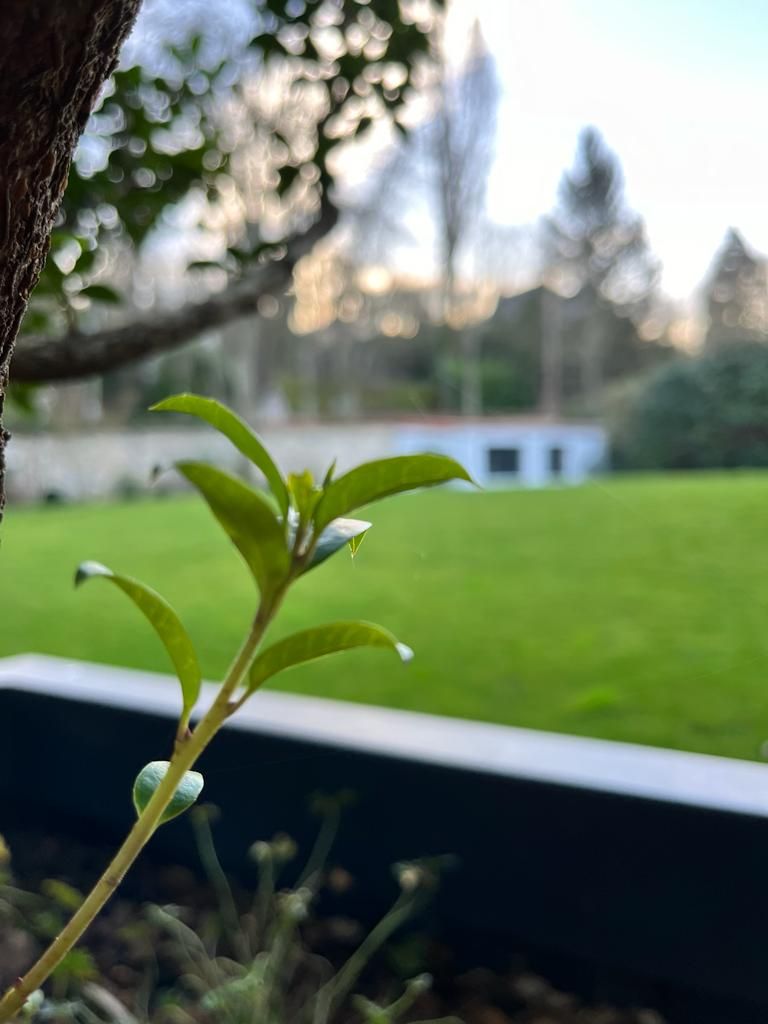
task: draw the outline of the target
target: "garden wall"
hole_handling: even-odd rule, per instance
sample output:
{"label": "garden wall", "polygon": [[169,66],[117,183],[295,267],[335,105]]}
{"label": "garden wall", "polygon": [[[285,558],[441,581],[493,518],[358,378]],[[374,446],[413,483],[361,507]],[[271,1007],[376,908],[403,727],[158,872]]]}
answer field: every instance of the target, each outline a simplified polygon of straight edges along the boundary
{"label": "garden wall", "polygon": [[[379,907],[394,895],[389,865],[397,859],[451,852],[458,860],[435,901],[433,927],[468,944],[471,955],[480,956],[478,936],[485,936],[485,954],[505,959],[519,952],[566,961],[591,991],[615,999],[617,984],[626,999],[661,1008],[672,1024],[761,1024],[768,1018],[768,881],[768,767],[760,764],[456,720],[264,691],[251,701],[204,756],[205,798],[222,808],[216,843],[229,871],[243,871],[250,842],[286,830],[306,845],[317,828],[307,809],[311,793],[353,787],[359,799],[346,815],[335,856],[357,879],[355,912]],[[178,698],[175,683],[162,676],[29,655],[0,661],[0,822],[63,820],[116,838],[131,823],[130,786],[137,769],[148,760],[164,756],[172,740]],[[164,827],[152,842],[151,856],[193,859],[189,825],[182,820]]]}
{"label": "garden wall", "polygon": [[[245,461],[224,437],[211,430],[188,428],[168,428],[153,430],[94,430],[88,433],[15,435],[8,449],[7,492],[11,501],[35,501],[53,497],[69,500],[92,499],[146,490],[154,467],[171,465],[175,461],[185,459],[211,461],[231,470],[245,469]],[[321,478],[336,456],[341,470],[359,462],[395,454],[392,426],[376,423],[348,425],[303,424],[271,427],[262,433],[280,465],[300,469],[308,468]],[[178,480],[171,473],[155,485],[162,488],[179,487]]]}
{"label": "garden wall", "polygon": [[[605,465],[607,442],[604,428],[594,424],[545,421],[539,418],[509,417],[466,419],[455,417],[426,417],[415,420],[274,424],[263,427],[262,434],[279,465],[296,470],[308,468],[320,479],[335,458],[340,472],[363,461],[419,451],[443,452],[461,461],[476,481],[484,486],[544,486],[551,483],[580,483]],[[248,471],[249,466],[224,437],[211,430],[173,427],[149,430],[94,430],[88,433],[15,435],[8,451],[7,491],[14,502],[50,499],[83,500],[145,491],[154,466],[170,466],[175,460],[192,459],[211,461],[234,470]],[[155,486],[166,489],[180,486],[177,478],[169,474]],[[494,457],[511,458],[512,463],[494,465]]]}

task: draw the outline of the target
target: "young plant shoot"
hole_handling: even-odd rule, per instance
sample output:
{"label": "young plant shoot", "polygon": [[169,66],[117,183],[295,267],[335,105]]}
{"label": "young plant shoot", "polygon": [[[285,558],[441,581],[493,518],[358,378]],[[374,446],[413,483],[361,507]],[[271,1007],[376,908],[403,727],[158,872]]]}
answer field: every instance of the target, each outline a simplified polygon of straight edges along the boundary
{"label": "young plant shoot", "polygon": [[308,471],[285,478],[259,438],[244,421],[216,400],[183,393],[154,405],[155,411],[184,413],[200,418],[222,433],[261,472],[269,489],[266,493],[211,465],[192,461],[176,463],[176,469],[198,492],[241,555],[256,584],[260,596],[249,629],[208,710],[193,725],[190,719],[201,693],[201,671],[193,643],[175,611],[157,592],[96,562],[83,562],[76,572],[76,585],[94,579],[110,582],[128,596],[147,619],[166,648],[181,686],[181,710],[174,744],[168,760],[153,761],[140,770],[132,790],[137,819],[115,857],[64,928],[38,960],[0,999],[0,1023],[11,1020],[52,973],[108,900],[158,826],[191,807],[203,788],[203,775],[191,769],[223,724],[272,676],[294,666],[356,647],[386,648],[405,663],[413,653],[383,627],[362,621],[345,621],[310,627],[262,649],[261,642],[292,583],[346,546],[354,552],[371,523],[348,517],[356,510],[390,495],[455,480],[472,481],[462,466],[447,456],[430,454],[398,456],[366,463],[336,478],[333,465],[319,485]]}

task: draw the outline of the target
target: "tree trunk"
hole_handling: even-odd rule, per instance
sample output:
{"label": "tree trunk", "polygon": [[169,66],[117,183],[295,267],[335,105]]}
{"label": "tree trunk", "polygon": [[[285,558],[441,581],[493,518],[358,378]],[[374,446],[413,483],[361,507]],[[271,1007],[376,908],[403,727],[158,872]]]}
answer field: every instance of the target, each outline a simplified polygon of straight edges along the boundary
{"label": "tree trunk", "polygon": [[459,345],[461,368],[461,382],[460,405],[462,415],[466,417],[481,416],[483,412],[483,395],[481,355],[477,327],[464,325],[459,331]]}
{"label": "tree trunk", "polygon": [[582,389],[582,400],[589,413],[593,414],[598,404],[604,383],[605,324],[602,311],[598,305],[586,319],[584,335],[582,339],[581,381]]}
{"label": "tree trunk", "polygon": [[560,417],[562,413],[563,371],[563,330],[561,305],[562,301],[557,295],[542,287],[540,294],[540,332],[541,358],[539,392],[539,409],[543,415],[556,419]]}
{"label": "tree trunk", "polygon": [[320,400],[319,345],[322,337],[318,334],[299,338],[296,350],[297,375],[299,387],[299,412],[302,417],[309,419],[317,419],[320,414]]}
{"label": "tree trunk", "polygon": [[255,416],[259,402],[261,386],[261,377],[259,365],[261,343],[259,324],[248,321],[231,325],[222,332],[222,342],[221,359],[225,360],[230,370],[229,385],[231,389],[231,404],[235,411],[245,420],[252,420]]}
{"label": "tree trunk", "polygon": [[22,317],[47,255],[51,230],[65,186],[72,156],[102,85],[117,63],[119,49],[136,16],[141,0],[5,0],[0,26],[0,278],[0,517],[4,506],[5,447],[9,437],[2,427],[2,415],[10,361]]}
{"label": "tree trunk", "polygon": [[351,420],[358,419],[361,414],[361,398],[360,391],[363,381],[355,375],[355,357],[360,343],[340,332],[334,343],[335,369],[334,377],[335,395],[333,403],[333,410],[334,416],[342,420]]}

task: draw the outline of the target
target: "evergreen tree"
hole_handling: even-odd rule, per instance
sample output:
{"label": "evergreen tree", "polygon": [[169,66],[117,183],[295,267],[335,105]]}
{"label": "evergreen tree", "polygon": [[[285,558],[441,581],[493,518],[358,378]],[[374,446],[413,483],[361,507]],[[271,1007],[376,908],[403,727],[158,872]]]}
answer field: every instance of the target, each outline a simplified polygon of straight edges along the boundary
{"label": "evergreen tree", "polygon": [[[611,314],[636,317],[644,312],[654,290],[658,267],[648,245],[643,220],[626,205],[621,165],[595,128],[587,128],[580,134],[574,166],[561,179],[558,206],[546,222],[543,243],[546,278],[570,293],[582,295],[584,314],[568,339],[548,337],[549,347],[555,347],[571,340],[579,345],[583,395],[591,400],[597,396],[603,384],[608,347],[611,342]],[[556,373],[556,361],[543,352],[541,365]],[[547,380],[542,379],[542,389],[547,391]]]}
{"label": "evergreen tree", "polygon": [[735,228],[730,228],[716,256],[706,287],[706,297],[709,322],[706,338],[707,346],[751,340],[764,341],[768,340],[768,279],[765,261],[754,255]]}

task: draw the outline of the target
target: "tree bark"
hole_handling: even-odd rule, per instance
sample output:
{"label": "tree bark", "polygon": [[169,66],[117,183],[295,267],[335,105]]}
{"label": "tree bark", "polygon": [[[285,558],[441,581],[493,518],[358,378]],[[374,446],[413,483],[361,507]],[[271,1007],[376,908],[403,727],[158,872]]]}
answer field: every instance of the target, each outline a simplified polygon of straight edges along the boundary
{"label": "tree bark", "polygon": [[51,230],[65,186],[72,156],[103,82],[115,67],[122,42],[132,26],[141,0],[5,0],[0,26],[0,262],[0,517],[4,506],[5,447],[9,437],[2,427],[2,412],[10,362],[22,317],[47,255]]}

